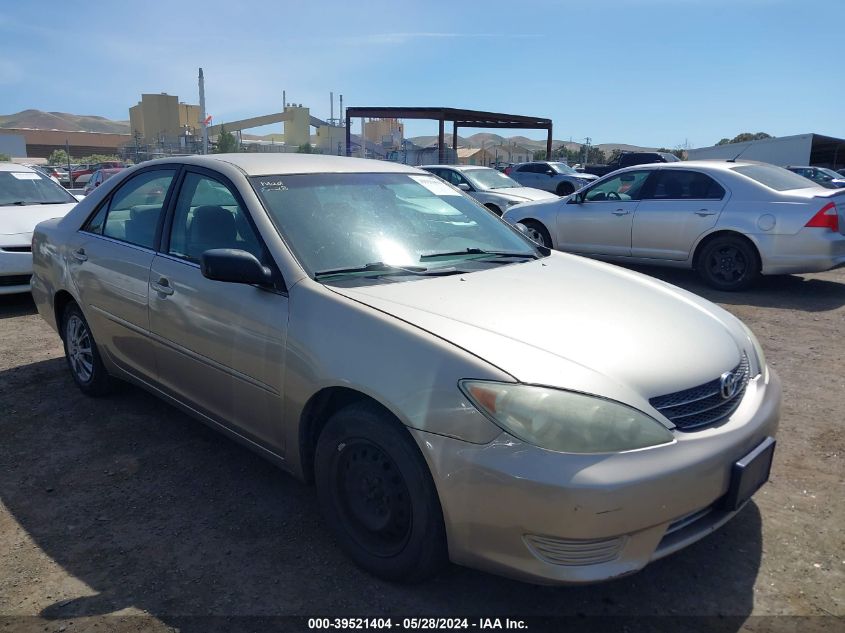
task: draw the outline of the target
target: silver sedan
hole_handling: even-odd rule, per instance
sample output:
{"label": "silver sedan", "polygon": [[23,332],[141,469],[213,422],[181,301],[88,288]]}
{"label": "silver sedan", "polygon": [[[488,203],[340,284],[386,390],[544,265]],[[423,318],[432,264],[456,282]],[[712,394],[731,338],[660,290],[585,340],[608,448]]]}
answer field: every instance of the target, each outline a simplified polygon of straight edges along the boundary
{"label": "silver sedan", "polygon": [[782,388],[752,333],[735,317],[702,299],[642,275],[541,247],[445,182],[417,168],[368,160],[292,154],[223,154],[150,161],[110,178],[63,219],[41,223],[34,234],[32,292],[40,314],[62,337],[72,378],[85,395],[102,396],[119,379],[135,383],[260,453],[303,480],[314,482],[322,510],[341,547],[363,568],[387,579],[416,580],[432,575],[446,560],[536,582],[581,584],[629,574],[704,537],[733,517],[769,477]]}
{"label": "silver sedan", "polygon": [[745,161],[692,161],[635,166],[614,172],[561,201],[529,203],[512,207],[503,217],[509,222],[523,224],[533,239],[549,247],[611,261],[652,264],[695,269],[710,286],[723,290],[737,290],[748,286],[760,275],[819,272],[845,265],[845,190],[827,190],[788,170],[768,164]]}

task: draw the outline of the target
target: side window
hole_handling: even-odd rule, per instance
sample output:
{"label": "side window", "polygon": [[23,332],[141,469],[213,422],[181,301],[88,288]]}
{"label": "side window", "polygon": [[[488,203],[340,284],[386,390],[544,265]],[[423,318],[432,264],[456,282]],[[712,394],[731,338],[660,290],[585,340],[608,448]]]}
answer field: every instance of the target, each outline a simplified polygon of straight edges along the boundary
{"label": "side window", "polygon": [[184,179],[174,212],[168,254],[198,263],[203,252],[217,248],[227,248],[244,250],[253,254],[261,261],[266,261],[261,243],[250,224],[245,211],[241,208],[232,192],[222,183],[208,176],[189,172]]}
{"label": "side window", "polygon": [[533,168],[532,170],[533,165],[531,164],[527,164],[520,167],[520,168],[515,171],[517,171],[521,173],[529,173],[533,172]]}
{"label": "side window", "polygon": [[604,181],[587,190],[584,200],[590,202],[639,200],[644,184],[652,171],[636,171],[626,172]]}
{"label": "side window", "polygon": [[[102,235],[152,249],[156,247],[155,240],[156,229],[163,212],[163,205],[176,173],[176,169],[164,169],[144,172],[129,179],[112,195],[101,231]],[[97,220],[98,213],[91,221]]]}
{"label": "side window", "polygon": [[678,200],[689,199],[721,199],[726,191],[713,179],[702,173],[684,170],[664,169],[657,172],[655,185],[653,191],[649,197],[657,200],[664,199]]}

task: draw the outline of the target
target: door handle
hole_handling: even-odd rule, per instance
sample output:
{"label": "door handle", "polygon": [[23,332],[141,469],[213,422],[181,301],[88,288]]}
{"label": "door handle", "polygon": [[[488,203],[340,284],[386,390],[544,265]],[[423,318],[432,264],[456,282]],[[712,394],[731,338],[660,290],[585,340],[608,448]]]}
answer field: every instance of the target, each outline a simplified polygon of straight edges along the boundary
{"label": "door handle", "polygon": [[630,213],[630,211],[625,209],[618,209],[614,211],[611,213],[615,215],[618,216],[626,215]]}
{"label": "door handle", "polygon": [[699,210],[694,212],[697,216],[704,217],[714,215],[718,212],[707,209],[701,209]]}
{"label": "door handle", "polygon": [[157,292],[166,295],[171,295],[174,293],[174,289],[169,285],[169,281],[165,278],[161,277],[158,282],[150,282],[150,287]]}
{"label": "door handle", "polygon": [[84,248],[80,248],[75,251],[73,251],[72,256],[78,261],[82,262],[87,261],[88,257],[85,252]]}

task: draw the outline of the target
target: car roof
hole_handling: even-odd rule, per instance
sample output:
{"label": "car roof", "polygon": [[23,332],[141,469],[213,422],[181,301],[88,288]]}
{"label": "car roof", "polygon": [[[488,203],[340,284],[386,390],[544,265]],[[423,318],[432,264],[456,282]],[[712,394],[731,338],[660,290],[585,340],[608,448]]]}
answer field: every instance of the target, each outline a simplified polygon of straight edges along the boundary
{"label": "car roof", "polygon": [[10,162],[0,162],[0,171],[21,172],[37,172],[29,167],[24,165]]}
{"label": "car roof", "polygon": [[203,166],[213,168],[220,163],[232,164],[249,176],[330,173],[413,173],[422,174],[426,172],[412,166],[371,159],[354,158],[338,156],[291,153],[232,153],[226,154],[198,155],[175,157],[150,161],[144,165],[176,163]]}
{"label": "car roof", "polygon": [[695,168],[725,171],[729,171],[738,166],[777,166],[758,161],[746,160],[708,159],[700,159],[702,160],[681,161],[665,163],[649,163],[636,165],[623,168],[617,171],[630,171],[650,167],[662,169],[676,169]]}
{"label": "car roof", "polygon": [[489,170],[498,171],[493,168],[481,165],[457,165],[437,164],[432,165],[428,165],[420,166],[421,169],[437,168],[452,169],[459,171],[478,170]]}

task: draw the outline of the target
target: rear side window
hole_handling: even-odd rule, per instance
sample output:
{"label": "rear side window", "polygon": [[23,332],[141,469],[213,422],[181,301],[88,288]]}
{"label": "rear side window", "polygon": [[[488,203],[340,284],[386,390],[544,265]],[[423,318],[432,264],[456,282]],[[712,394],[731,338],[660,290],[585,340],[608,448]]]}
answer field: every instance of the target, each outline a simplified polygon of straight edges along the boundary
{"label": "rear side window", "polygon": [[175,169],[145,171],[129,179],[113,194],[108,204],[103,206],[89,221],[83,230],[151,249],[155,248],[155,235],[163,210],[164,203],[176,173]]}
{"label": "rear side window", "polygon": [[722,199],[726,191],[717,182],[705,174],[698,172],[684,170],[664,169],[657,172],[655,183],[648,198],[659,200],[663,199],[670,200],[697,199]]}
{"label": "rear side window", "polygon": [[779,191],[812,187],[813,183],[808,183],[807,178],[794,173],[786,169],[772,165],[742,165],[730,168],[735,172],[747,177],[771,189]]}

